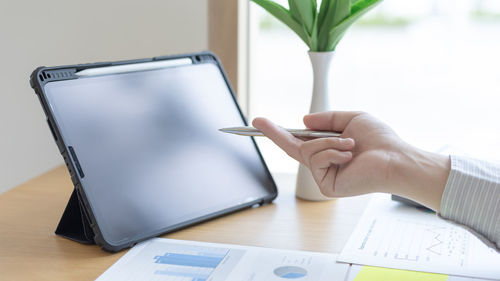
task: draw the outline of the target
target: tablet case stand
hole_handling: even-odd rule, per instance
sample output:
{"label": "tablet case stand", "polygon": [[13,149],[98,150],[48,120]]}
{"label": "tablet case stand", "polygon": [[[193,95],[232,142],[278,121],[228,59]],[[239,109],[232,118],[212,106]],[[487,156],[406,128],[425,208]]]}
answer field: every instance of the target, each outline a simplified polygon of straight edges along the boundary
{"label": "tablet case stand", "polygon": [[62,216],[55,232],[58,235],[72,240],[78,242],[86,244],[95,244],[94,237],[94,233],[91,226],[83,204],[78,195],[78,192],[75,188],[72,193]]}

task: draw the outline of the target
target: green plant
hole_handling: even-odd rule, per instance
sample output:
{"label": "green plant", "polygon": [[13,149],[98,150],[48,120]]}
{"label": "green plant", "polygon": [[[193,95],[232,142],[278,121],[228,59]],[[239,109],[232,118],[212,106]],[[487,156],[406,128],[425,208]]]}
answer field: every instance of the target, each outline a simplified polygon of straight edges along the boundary
{"label": "green plant", "polygon": [[382,0],[322,0],[318,11],[317,0],[288,0],[289,5],[288,9],[270,0],[252,0],[290,28],[307,44],[311,51],[322,52],[333,51],[348,28],[360,17]]}

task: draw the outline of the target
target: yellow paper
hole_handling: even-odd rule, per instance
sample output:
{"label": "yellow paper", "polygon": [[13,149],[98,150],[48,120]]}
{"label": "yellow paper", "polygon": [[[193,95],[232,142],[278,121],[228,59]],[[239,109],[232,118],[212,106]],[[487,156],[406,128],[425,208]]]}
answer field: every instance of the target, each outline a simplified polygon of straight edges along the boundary
{"label": "yellow paper", "polygon": [[444,274],[422,272],[403,270],[386,268],[369,266],[364,266],[355,278],[354,281],[447,281],[448,276]]}

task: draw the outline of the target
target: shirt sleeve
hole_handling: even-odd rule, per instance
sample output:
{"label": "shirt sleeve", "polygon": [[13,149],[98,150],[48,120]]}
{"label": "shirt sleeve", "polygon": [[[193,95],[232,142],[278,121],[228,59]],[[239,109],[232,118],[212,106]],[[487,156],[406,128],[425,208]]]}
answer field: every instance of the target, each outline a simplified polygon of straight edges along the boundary
{"label": "shirt sleeve", "polygon": [[466,157],[450,155],[451,169],[443,194],[441,201],[440,216],[443,218],[464,226],[470,230],[483,241],[498,251],[500,250],[500,165],[491,163]]}

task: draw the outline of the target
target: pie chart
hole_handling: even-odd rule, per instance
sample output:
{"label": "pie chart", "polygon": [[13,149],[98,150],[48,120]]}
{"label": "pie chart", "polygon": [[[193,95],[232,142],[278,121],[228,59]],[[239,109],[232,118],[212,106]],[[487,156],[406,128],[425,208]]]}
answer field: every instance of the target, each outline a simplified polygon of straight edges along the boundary
{"label": "pie chart", "polygon": [[295,279],[302,278],[306,276],[307,276],[307,272],[308,271],[303,268],[295,266],[283,266],[277,268],[273,271],[275,275],[281,278],[286,279]]}

